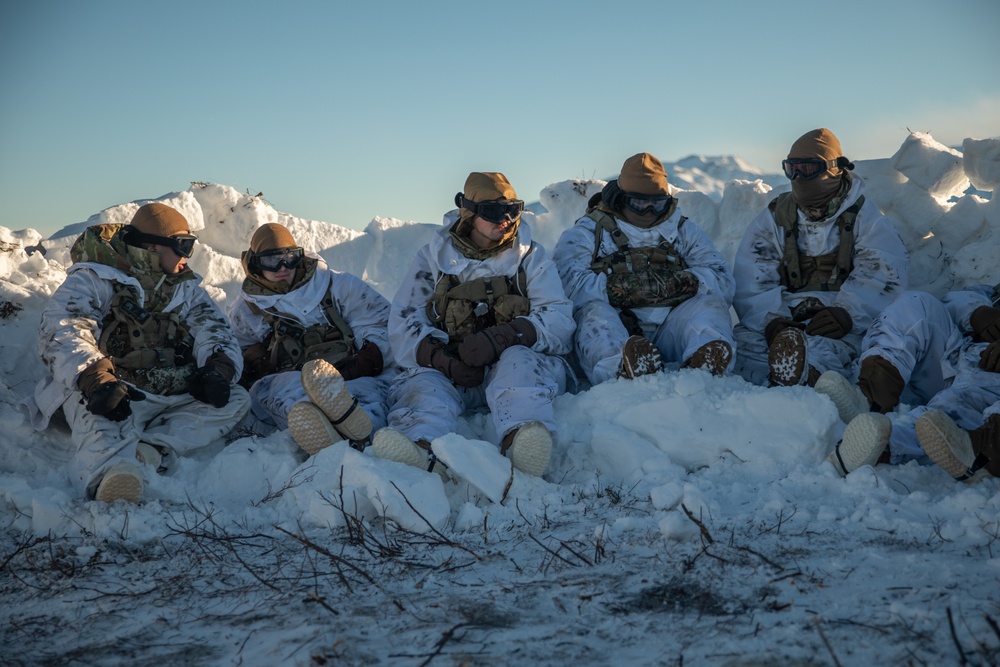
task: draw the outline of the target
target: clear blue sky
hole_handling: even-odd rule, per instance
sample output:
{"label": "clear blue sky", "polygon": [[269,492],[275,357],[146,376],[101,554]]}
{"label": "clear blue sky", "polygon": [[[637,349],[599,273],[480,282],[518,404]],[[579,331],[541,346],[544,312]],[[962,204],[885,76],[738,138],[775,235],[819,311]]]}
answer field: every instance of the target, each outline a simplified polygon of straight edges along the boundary
{"label": "clear blue sky", "polygon": [[191,181],[211,181],[263,194],[279,211],[360,229],[375,215],[438,222],[471,170],[504,171],[524,199],[533,201],[548,183],[579,177],[608,177],[635,152],[649,151],[670,162],[690,154],[733,154],[775,173],[791,141],[809,129],[826,125],[837,133],[849,158],[890,157],[911,129],[931,132],[943,144],[1000,135],[1000,3],[996,0],[885,0],[810,2],[517,0],[489,2],[245,2],[24,0],[0,2],[0,225],[13,229],[34,228],[47,234],[118,203],[186,189]]}

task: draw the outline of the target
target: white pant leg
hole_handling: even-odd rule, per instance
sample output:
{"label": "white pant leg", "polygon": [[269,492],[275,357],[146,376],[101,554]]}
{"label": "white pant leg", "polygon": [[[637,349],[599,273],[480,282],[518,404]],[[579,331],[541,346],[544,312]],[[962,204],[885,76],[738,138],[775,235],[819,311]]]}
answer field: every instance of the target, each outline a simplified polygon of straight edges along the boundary
{"label": "white pant leg", "polygon": [[[665,362],[684,362],[702,346],[716,340],[723,340],[735,349],[736,345],[729,308],[723,299],[715,295],[695,295],[672,309],[650,340],[657,346]],[[727,371],[732,369],[732,360]]]}
{"label": "white pant leg", "polygon": [[[287,416],[294,404],[310,400],[301,384],[301,371],[287,371],[266,376],[253,384],[250,391],[254,416],[260,421],[274,426],[279,430],[288,429]],[[357,400],[359,405],[370,417],[374,430],[384,427],[387,419],[385,402],[389,384],[388,373],[375,377],[363,377],[345,382],[350,394]]]}
{"label": "white pant leg", "polygon": [[733,372],[753,384],[760,386],[767,386],[769,377],[768,350],[765,339],[762,333],[748,328],[739,322],[733,329],[733,334],[736,342],[735,359]]}
{"label": "white pant leg", "polygon": [[917,459],[924,463],[929,462],[918,442],[914,429],[915,420],[929,409],[936,409],[945,412],[963,429],[972,430],[982,425],[989,411],[1000,411],[996,406],[1000,400],[1000,374],[987,372],[977,368],[961,370],[952,384],[932,397],[927,405],[916,408],[894,424],[890,440],[890,451],[892,455],[891,463],[902,463],[908,460]]}
{"label": "white pant leg", "polygon": [[495,364],[489,369],[484,383],[486,402],[490,409],[497,434],[501,438],[509,431],[531,421],[540,421],[554,434],[555,424],[552,404],[555,397],[566,390],[566,363],[557,357],[536,352],[524,346],[516,345],[506,349]]}
{"label": "white pant leg", "polygon": [[147,394],[146,400],[131,403],[140,433],[139,439],[146,443],[168,447],[180,454],[200,448],[229,433],[248,412],[250,401],[247,391],[239,386],[232,386],[229,402],[220,409],[194,398],[189,394],[170,396]]}
{"label": "white pant leg", "polygon": [[955,374],[955,368],[964,338],[943,304],[930,294],[915,291],[902,294],[875,319],[863,339],[861,359],[876,356],[886,359],[898,370],[907,386],[900,400],[908,404],[925,404],[949,385]]}
{"label": "white pant leg", "polygon": [[618,310],[605,301],[592,301],[575,310],[574,317],[578,325],[574,334],[575,349],[580,366],[593,386],[615,378],[620,364],[622,348],[629,335],[619,316]]}
{"label": "white pant leg", "polygon": [[[807,363],[821,373],[832,369],[850,378],[852,371],[852,362],[857,356],[861,341],[861,336],[854,334],[850,334],[841,339],[833,339],[820,336],[806,335]],[[734,372],[753,384],[767,386],[769,380],[768,347],[763,333],[751,330],[740,323],[733,328],[737,346]]]}
{"label": "white pant leg", "polygon": [[388,393],[388,426],[401,432],[414,441],[422,439],[429,441],[456,430],[458,418],[466,408],[466,399],[475,396],[472,390],[465,390],[457,387],[444,374],[430,368],[413,368],[400,373],[390,385]]}
{"label": "white pant leg", "polygon": [[80,392],[74,391],[62,406],[66,420],[71,430],[71,441],[77,450],[68,464],[69,477],[75,491],[84,497],[90,498],[107,469],[121,461],[129,461],[141,468],[136,459],[136,446],[139,441],[139,433],[136,428],[135,413],[119,423],[93,414],[85,408],[86,401]]}
{"label": "white pant leg", "polygon": [[109,467],[120,461],[134,462],[146,475],[151,472],[138,464],[136,457],[136,445],[141,441],[170,448],[181,453],[204,446],[230,431],[246,413],[249,407],[248,393],[240,387],[234,385],[228,405],[217,408],[193,398],[190,394],[165,396],[145,392],[145,399],[131,401],[132,416],[121,422],[115,422],[92,414],[86,408],[81,394],[75,391],[62,407],[72,433],[71,438],[77,450],[69,465],[70,478],[77,490],[89,497]]}

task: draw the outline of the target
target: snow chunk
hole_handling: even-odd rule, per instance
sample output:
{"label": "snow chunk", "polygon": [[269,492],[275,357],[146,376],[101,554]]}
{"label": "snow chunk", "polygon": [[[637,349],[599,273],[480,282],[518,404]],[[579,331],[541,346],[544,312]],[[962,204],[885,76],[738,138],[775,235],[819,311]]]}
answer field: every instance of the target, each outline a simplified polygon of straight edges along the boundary
{"label": "snow chunk", "polygon": [[964,164],[965,173],[975,187],[981,190],[995,190],[1000,183],[1000,137],[979,140],[967,137],[963,142]]}
{"label": "snow chunk", "polygon": [[932,138],[930,133],[912,132],[893,157],[893,166],[911,181],[934,195],[948,197],[962,194],[969,186],[969,181],[964,172],[962,154],[941,144]]}

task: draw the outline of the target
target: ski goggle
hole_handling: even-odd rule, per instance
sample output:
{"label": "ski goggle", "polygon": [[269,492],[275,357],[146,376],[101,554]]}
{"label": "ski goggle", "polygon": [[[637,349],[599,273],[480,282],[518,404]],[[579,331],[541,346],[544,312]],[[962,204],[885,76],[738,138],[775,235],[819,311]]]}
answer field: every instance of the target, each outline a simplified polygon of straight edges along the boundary
{"label": "ski goggle", "polygon": [[491,223],[499,225],[507,218],[515,221],[524,210],[524,200],[510,200],[475,202],[466,198],[463,193],[458,193],[455,200],[457,206],[471,211]]}
{"label": "ski goggle", "polygon": [[825,160],[817,158],[794,158],[782,160],[783,173],[791,180],[797,175],[803,180],[810,180],[835,167],[840,167],[853,170],[854,166],[846,157],[838,157],[837,159]]}
{"label": "ski goggle", "polygon": [[671,198],[669,195],[631,195],[626,193],[625,198],[625,204],[629,209],[637,214],[642,215],[649,213],[662,214],[668,209]]}
{"label": "ski goggle", "polygon": [[135,227],[128,225],[124,230],[123,239],[127,245],[140,246],[147,244],[159,245],[168,247],[181,257],[188,258],[192,256],[194,247],[197,237],[191,234],[179,234],[167,237],[142,233]]}
{"label": "ski goggle", "polygon": [[271,250],[254,256],[254,262],[260,269],[275,272],[279,270],[283,266],[292,269],[297,268],[304,258],[304,250],[300,247]]}

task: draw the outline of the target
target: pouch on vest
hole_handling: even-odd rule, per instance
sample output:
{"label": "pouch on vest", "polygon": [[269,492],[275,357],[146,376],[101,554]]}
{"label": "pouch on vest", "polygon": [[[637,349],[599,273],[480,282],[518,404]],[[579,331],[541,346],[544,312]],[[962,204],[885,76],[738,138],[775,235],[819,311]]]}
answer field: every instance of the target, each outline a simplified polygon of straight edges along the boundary
{"label": "pouch on vest", "polygon": [[768,207],[774,216],[775,222],[784,232],[784,255],[779,271],[780,284],[792,293],[803,291],[838,291],[848,278],[853,266],[854,242],[854,228],[857,215],[864,202],[864,197],[860,196],[857,201],[837,218],[840,237],[838,249],[830,253],[813,257],[803,255],[798,247],[798,216],[797,207],[791,193],[784,193],[771,201]]}
{"label": "pouch on vest", "polygon": [[327,294],[321,305],[328,324],[317,324],[302,328],[297,323],[281,318],[275,313],[261,309],[254,304],[247,302],[251,310],[262,317],[273,329],[268,338],[267,361],[264,375],[288,370],[300,370],[307,361],[321,359],[333,364],[357,352],[353,331],[335,307],[331,296]]}
{"label": "pouch on vest", "polygon": [[427,316],[437,327],[449,334],[449,343],[457,343],[467,336],[493,326],[506,324],[516,318],[530,314],[530,300],[527,295],[527,280],[522,261],[514,280],[504,276],[480,278],[462,283],[455,276],[446,274],[441,276],[426,307]]}

